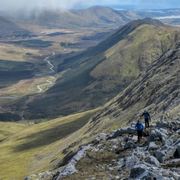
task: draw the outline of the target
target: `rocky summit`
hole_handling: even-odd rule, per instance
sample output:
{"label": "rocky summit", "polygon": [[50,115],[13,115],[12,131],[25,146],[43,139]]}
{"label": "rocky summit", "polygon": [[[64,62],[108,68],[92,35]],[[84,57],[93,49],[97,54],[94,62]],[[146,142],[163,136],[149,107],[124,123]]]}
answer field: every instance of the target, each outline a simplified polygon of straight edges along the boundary
{"label": "rocky summit", "polygon": [[168,180],[179,180],[180,176],[180,118],[175,121],[165,122],[160,121],[155,124],[152,123],[149,129],[145,129],[143,138],[141,142],[137,143],[136,131],[132,123],[132,127],[122,128],[106,134],[104,133],[99,134],[91,143],[80,147],[76,153],[66,156],[57,169],[51,172],[47,172],[25,178],[29,180],[37,179],[42,180],[47,180],[54,179],[52,180],[71,179],[120,179],[145,180],[149,179]]}

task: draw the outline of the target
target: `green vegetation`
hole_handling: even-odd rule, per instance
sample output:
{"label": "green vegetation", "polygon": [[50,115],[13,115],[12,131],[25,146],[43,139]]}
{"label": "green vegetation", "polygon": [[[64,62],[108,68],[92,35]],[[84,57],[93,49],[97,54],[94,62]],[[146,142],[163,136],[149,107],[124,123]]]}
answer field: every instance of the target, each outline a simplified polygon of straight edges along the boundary
{"label": "green vegetation", "polygon": [[93,110],[91,111],[85,112],[45,122],[38,124],[27,124],[5,123],[0,122],[0,134],[1,132],[0,141],[0,170],[0,179],[7,180],[13,179],[16,180],[21,180],[26,176],[35,173],[43,171],[53,167],[58,163],[58,159],[63,157],[62,151],[70,145],[80,140],[84,135],[81,131],[77,131],[81,128],[89,121],[89,118],[98,110]]}
{"label": "green vegetation", "polygon": [[[174,30],[169,28],[160,26],[160,27],[152,25],[142,25],[137,28],[124,39],[116,44],[116,45],[112,47],[107,51],[105,52],[106,60],[101,63],[92,71],[91,75],[96,78],[100,78],[101,79],[107,77],[115,79],[115,83],[114,85],[115,87],[120,80],[123,84],[123,81],[127,81],[138,76],[140,72],[144,71],[153,61],[157,59],[165,52],[171,47],[173,46],[175,38],[176,32],[174,28]],[[107,84],[109,83],[104,83]]]}

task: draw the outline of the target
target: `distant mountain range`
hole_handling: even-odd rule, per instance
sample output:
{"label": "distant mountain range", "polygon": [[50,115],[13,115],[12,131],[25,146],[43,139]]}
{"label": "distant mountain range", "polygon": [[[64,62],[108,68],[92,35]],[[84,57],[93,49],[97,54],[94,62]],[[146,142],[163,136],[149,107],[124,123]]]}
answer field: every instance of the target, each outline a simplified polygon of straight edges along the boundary
{"label": "distant mountain range", "polygon": [[[3,108],[6,110],[10,108],[10,112],[20,117],[15,119],[21,119],[20,114],[21,110],[24,109],[24,114],[26,119],[50,118],[86,110],[97,107],[106,102],[129,85],[140,74],[146,71],[147,67],[156,60],[179,40],[179,29],[164,25],[161,21],[148,18],[132,21],[131,20],[148,16],[153,16],[163,12],[148,12],[122,11],[117,11],[110,8],[96,6],[87,9],[63,11],[45,11],[38,13],[36,12],[27,18],[23,17],[10,21],[2,17],[0,21],[2,25],[0,32],[3,38],[26,37],[30,35],[29,31],[22,28],[17,24],[29,23],[43,26],[49,28],[105,28],[114,29],[120,26],[118,30],[113,30],[111,35],[98,45],[83,52],[69,54],[66,56],[56,55],[51,61],[57,65],[57,74],[64,74],[58,78],[54,86],[44,93],[34,96],[26,96],[16,102]],[[170,14],[179,12],[177,8],[177,11],[165,10]],[[34,73],[32,68],[28,77],[31,77]],[[20,79],[27,78],[23,75]],[[3,74],[5,71],[1,70]],[[6,71],[6,78],[8,75]]]}
{"label": "distant mountain range", "polygon": [[[171,48],[179,39],[179,30],[177,29],[166,26],[159,21],[150,19],[144,19],[131,22],[121,28],[97,46],[89,49],[82,53],[64,59],[56,57],[55,61],[59,63],[59,72],[64,72],[62,77],[57,80],[55,85],[44,94],[31,98],[31,97],[24,98],[19,102],[12,106],[13,110],[17,113],[21,111],[25,102],[27,108],[25,113],[26,119],[34,119],[50,117],[55,117],[61,115],[65,115],[99,106],[106,102],[128,86],[131,82],[148,69],[149,65],[153,63]],[[30,98],[32,101],[27,101]]]}
{"label": "distant mountain range", "polygon": [[[19,22],[25,29],[27,24],[38,25],[49,28],[111,28],[115,29],[126,24],[127,23],[133,20],[142,19],[147,17],[154,18],[158,18],[168,16],[176,16],[180,15],[180,9],[144,10],[125,9],[127,10],[116,10],[108,7],[98,6],[94,6],[86,9],[70,10],[46,10],[40,11],[34,10],[28,15],[22,14],[25,12],[20,12],[19,15],[12,17],[10,16],[6,17],[5,15],[0,17],[0,26],[1,24],[0,36],[25,36],[29,35],[29,32],[18,26]],[[177,25],[180,24],[180,20],[171,18],[169,19],[162,19],[162,22],[169,24]]]}
{"label": "distant mountain range", "polygon": [[32,13],[26,20],[30,21],[33,23],[48,27],[67,28],[77,28],[82,27],[80,28],[87,27],[110,27],[112,28],[117,27],[126,23],[132,20],[139,18],[139,16],[132,12],[128,12],[128,11],[124,12],[120,12],[107,7],[95,6],[96,7],[91,7],[87,9],[77,10],[69,10],[49,11],[51,10],[36,12],[38,11],[32,12]]}

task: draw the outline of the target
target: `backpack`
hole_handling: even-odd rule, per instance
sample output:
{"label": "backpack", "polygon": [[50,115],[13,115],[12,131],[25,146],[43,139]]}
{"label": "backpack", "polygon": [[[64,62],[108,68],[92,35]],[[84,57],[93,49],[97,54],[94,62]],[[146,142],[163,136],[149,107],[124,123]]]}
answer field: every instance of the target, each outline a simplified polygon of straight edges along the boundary
{"label": "backpack", "polygon": [[144,127],[143,124],[139,123],[137,123],[136,126],[136,130],[141,131],[145,128]]}

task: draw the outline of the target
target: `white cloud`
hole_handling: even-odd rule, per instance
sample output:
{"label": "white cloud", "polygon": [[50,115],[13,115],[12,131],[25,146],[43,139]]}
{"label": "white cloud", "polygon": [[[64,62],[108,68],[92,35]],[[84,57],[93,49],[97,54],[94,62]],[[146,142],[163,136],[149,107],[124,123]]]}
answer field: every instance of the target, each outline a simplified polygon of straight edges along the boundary
{"label": "white cloud", "polygon": [[0,0],[0,10],[3,11],[10,12],[22,10],[22,9],[27,10],[31,10],[35,8],[41,9],[48,8],[52,9],[63,8],[71,8],[79,6],[84,7],[94,5],[98,5],[117,4],[134,4],[144,7],[151,5],[154,5],[154,7],[157,5],[164,5],[171,6],[180,7],[180,1],[178,0],[133,0],[28,0]]}
{"label": "white cloud", "polygon": [[[23,8],[27,9],[42,8],[54,8],[52,9],[59,8],[71,8],[75,6],[77,7],[78,5],[81,6],[101,5],[114,4],[118,4],[131,2],[133,0],[29,0],[31,1],[25,0],[0,0],[0,10],[4,10],[9,11],[18,10]],[[138,0],[134,0],[136,1]]]}

